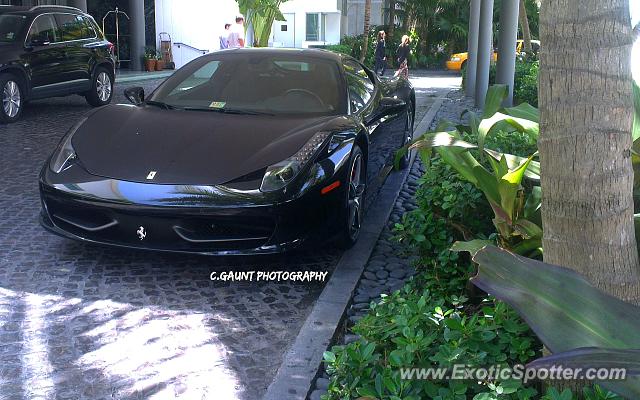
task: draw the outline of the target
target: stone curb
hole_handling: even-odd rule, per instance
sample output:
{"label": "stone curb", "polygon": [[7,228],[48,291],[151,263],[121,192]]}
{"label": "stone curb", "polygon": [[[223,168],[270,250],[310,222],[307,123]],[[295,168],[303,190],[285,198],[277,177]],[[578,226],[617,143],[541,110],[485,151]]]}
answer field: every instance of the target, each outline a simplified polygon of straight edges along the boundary
{"label": "stone curb", "polygon": [[[367,213],[359,239],[355,246],[344,253],[337,265],[330,279],[303,325],[294,343],[284,356],[283,362],[263,398],[265,400],[305,400],[312,388],[313,383],[323,359],[323,354],[332,342],[349,305],[355,289],[378,239],[388,220],[396,200],[411,169],[411,166],[402,171],[391,173],[379,193],[374,205]],[[438,111],[446,98],[446,94],[435,101],[414,131],[414,138],[428,130]],[[416,155],[414,151],[409,165],[412,165]]]}

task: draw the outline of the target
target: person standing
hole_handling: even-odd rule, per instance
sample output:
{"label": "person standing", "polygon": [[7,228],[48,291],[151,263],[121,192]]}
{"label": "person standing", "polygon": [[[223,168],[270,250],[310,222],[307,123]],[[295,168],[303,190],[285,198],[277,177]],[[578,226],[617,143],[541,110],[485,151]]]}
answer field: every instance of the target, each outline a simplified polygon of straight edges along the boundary
{"label": "person standing", "polygon": [[228,36],[228,48],[241,48],[245,47],[245,41],[244,37],[245,33],[244,28],[244,17],[238,16],[235,21],[237,22],[230,28]]}
{"label": "person standing", "polygon": [[396,76],[403,76],[408,80],[408,59],[410,55],[410,39],[408,35],[404,35],[400,44],[396,52],[396,56],[399,67],[395,75]]}
{"label": "person standing", "polygon": [[225,30],[223,34],[221,34],[219,38],[220,42],[220,50],[229,48],[228,35],[229,37],[229,30],[231,26],[231,24],[225,24],[224,28]]}
{"label": "person standing", "polygon": [[382,30],[378,32],[378,38],[375,53],[375,73],[381,75],[379,76],[384,76],[385,71],[386,67],[386,57],[385,53],[386,49],[386,33]]}

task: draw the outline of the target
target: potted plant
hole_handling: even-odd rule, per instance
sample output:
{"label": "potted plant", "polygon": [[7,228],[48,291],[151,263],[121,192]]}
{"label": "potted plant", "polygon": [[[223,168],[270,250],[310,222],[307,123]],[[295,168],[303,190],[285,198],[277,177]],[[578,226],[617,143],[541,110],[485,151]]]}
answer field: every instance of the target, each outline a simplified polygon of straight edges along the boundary
{"label": "potted plant", "polygon": [[156,50],[156,58],[157,60],[156,65],[156,69],[157,71],[161,71],[164,70],[165,66],[165,62],[162,55],[162,52],[158,50],[157,52]]}
{"label": "potted plant", "polygon": [[148,48],[145,48],[144,58],[145,66],[146,71],[156,71],[157,57],[155,48],[150,47],[146,47]]}

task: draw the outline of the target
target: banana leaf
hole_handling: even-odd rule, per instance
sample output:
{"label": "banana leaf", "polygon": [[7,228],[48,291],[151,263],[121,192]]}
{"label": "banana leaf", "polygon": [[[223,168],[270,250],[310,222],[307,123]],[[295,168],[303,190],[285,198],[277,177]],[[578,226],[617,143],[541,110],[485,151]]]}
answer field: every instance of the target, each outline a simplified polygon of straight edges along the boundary
{"label": "banana leaf", "polygon": [[580,368],[609,369],[615,368],[625,370],[627,376],[640,376],[640,350],[636,349],[605,349],[592,347],[580,348],[548,356],[535,360],[527,365],[528,368],[537,369],[547,369],[556,366],[562,365],[563,368]]}
{"label": "banana leaf", "polygon": [[540,122],[540,117],[539,110],[527,103],[523,103],[515,107],[505,108],[503,112],[514,117],[515,117],[532,121],[538,123]]}
{"label": "banana leaf", "polygon": [[[622,350],[631,349],[640,349],[640,308],[608,295],[591,285],[584,277],[569,269],[518,256],[505,250],[491,246],[487,246],[476,253],[473,259],[479,264],[478,273],[471,281],[478,287],[511,305],[523,318],[549,350],[554,354],[587,347]],[[606,388],[631,399],[640,399],[640,377],[629,377],[623,381],[603,381],[599,383]]]}
{"label": "banana leaf", "polygon": [[532,140],[537,140],[539,133],[539,125],[538,123],[528,119],[520,118],[498,112],[496,112],[490,118],[486,118],[481,121],[478,128],[478,149],[483,150],[487,135],[492,131],[499,128],[498,123],[506,123],[520,132],[526,133]]}
{"label": "banana leaf", "polygon": [[508,86],[503,84],[496,84],[489,87],[485,98],[485,102],[483,114],[483,118],[488,118],[494,115],[501,107],[502,103],[506,98],[508,94]]}
{"label": "banana leaf", "polygon": [[[499,161],[504,156],[506,160],[509,169],[515,169],[519,165],[523,163],[528,158],[505,153],[501,153],[491,149],[484,148],[484,152],[491,156],[494,159]],[[528,167],[525,172],[525,176],[530,179],[536,181],[540,181],[540,163],[537,161],[531,161]]]}
{"label": "banana leaf", "polygon": [[486,246],[495,244],[495,242],[493,241],[481,239],[476,239],[468,241],[456,241],[449,250],[456,252],[469,252],[473,256],[479,251]]}

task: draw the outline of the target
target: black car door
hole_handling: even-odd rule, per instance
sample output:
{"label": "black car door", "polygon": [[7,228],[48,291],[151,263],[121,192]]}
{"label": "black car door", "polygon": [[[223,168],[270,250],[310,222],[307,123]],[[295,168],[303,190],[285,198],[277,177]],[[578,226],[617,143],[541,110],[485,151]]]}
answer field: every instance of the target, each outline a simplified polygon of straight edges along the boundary
{"label": "black car door", "polygon": [[28,34],[25,41],[26,50],[25,57],[26,67],[30,72],[33,91],[32,93],[33,97],[44,97],[59,90],[64,81],[65,76],[64,71],[64,59],[65,53],[64,49],[65,45],[60,42],[60,36],[54,16],[51,14],[44,14],[36,17],[32,23]]}
{"label": "black car door", "polygon": [[97,36],[95,32],[82,15],[67,13],[57,13],[56,18],[65,47],[65,79],[74,91],[90,90],[91,66],[91,62],[93,55],[93,44]]}
{"label": "black car door", "polygon": [[363,66],[354,60],[346,60],[344,65],[348,86],[351,113],[359,118],[366,129],[369,136],[369,146],[367,170],[367,182],[370,188],[375,190],[382,183],[385,176],[389,172],[395,151],[399,148],[402,142],[402,135],[396,132],[397,119],[379,105],[383,94],[376,79]]}

